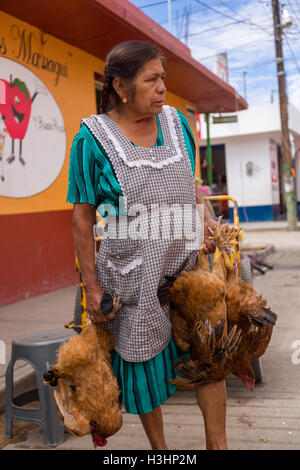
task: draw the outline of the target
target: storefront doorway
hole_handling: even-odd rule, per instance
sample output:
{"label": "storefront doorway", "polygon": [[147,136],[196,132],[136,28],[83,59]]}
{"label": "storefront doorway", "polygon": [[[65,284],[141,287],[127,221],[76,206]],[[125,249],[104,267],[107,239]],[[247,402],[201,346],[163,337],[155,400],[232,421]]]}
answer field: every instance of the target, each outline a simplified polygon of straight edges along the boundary
{"label": "storefront doorway", "polygon": [[[212,157],[212,184],[211,189],[212,195],[223,195],[228,194],[227,186],[226,167],[226,162],[225,147],[224,143],[219,145],[211,145]],[[200,146],[201,177],[203,181],[203,185],[208,185],[207,170],[207,146]],[[227,201],[212,202],[216,216],[223,214],[224,218],[229,218],[229,210]]]}

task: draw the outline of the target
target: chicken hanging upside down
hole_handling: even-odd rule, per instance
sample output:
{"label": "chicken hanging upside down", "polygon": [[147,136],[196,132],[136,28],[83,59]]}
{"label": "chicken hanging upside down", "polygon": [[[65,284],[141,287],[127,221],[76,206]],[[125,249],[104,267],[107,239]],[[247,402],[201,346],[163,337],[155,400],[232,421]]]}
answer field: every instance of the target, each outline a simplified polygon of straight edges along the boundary
{"label": "chicken hanging upside down", "polygon": [[[57,408],[67,431],[76,436],[83,436],[90,432],[95,447],[107,445],[106,438],[118,432],[122,425],[122,418],[119,388],[110,363],[110,351],[115,347],[115,338],[98,324],[96,325],[89,321],[79,335],[72,337],[60,346],[57,362],[44,375],[44,383],[58,387],[54,392]],[[114,312],[118,307],[118,300],[115,301]]]}
{"label": "chicken hanging upside down", "polygon": [[237,236],[239,232],[239,228],[221,225],[221,217],[211,237],[216,244],[212,270],[210,270],[208,257],[203,253],[203,246],[199,250],[197,266],[191,271],[184,271],[180,274],[169,288],[166,295],[166,287],[159,292],[160,300],[170,302],[171,318],[175,342],[182,351],[186,352],[190,350],[190,358],[176,365],[176,368],[182,376],[168,380],[180,388],[192,388],[196,386],[224,380],[231,373],[237,375],[252,391],[255,381],[254,374],[250,362],[264,354],[271,338],[272,330],[276,320],[276,315],[266,308],[266,301],[256,293],[252,286],[246,283],[236,276],[233,264],[225,250]]}
{"label": "chicken hanging upside down", "polygon": [[267,308],[267,301],[253,289],[251,285],[235,275],[234,268],[225,250],[226,246],[226,241],[222,240],[222,236],[218,236],[217,241],[219,241],[222,252],[226,274],[226,298],[228,327],[230,328],[235,324],[242,332],[242,339],[234,359],[231,372],[240,378],[247,387],[252,391],[255,384],[255,377],[251,362],[259,358],[265,353],[271,338],[273,327],[276,323],[277,315]]}

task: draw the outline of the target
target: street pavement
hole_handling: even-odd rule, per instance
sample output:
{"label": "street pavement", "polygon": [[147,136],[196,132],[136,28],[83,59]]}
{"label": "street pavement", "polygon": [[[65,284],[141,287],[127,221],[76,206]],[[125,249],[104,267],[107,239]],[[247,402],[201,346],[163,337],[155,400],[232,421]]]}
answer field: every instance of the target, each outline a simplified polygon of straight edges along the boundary
{"label": "street pavement", "polygon": [[[245,225],[246,235],[245,243],[266,243],[269,248],[267,259],[274,267],[263,275],[259,272],[254,278],[254,287],[267,299],[272,310],[278,314],[278,320],[268,350],[261,360],[263,372],[263,382],[257,385],[252,393],[248,391],[238,378],[231,376],[227,379],[227,429],[229,448],[233,450],[300,450],[300,319],[299,315],[300,299],[300,232],[288,232],[285,224],[272,224]],[[11,343],[14,338],[35,331],[64,328],[64,324],[72,319],[76,286],[71,287],[33,298],[0,308],[1,339],[6,344],[6,364],[9,360]],[[164,418],[166,436],[169,449],[186,450],[205,449],[205,437],[203,420],[193,391],[177,391],[162,407]],[[27,426],[15,437],[10,440],[3,437],[4,413],[0,418],[0,446],[5,450],[45,449],[62,450],[93,449],[90,436],[77,438],[65,433],[65,442],[54,448],[48,447],[44,444],[42,430],[36,425]],[[110,451],[117,450],[149,450],[149,444],[138,417],[123,412],[124,424],[118,433],[108,439],[108,445],[102,449]],[[32,370],[29,365],[19,361],[15,368],[16,394],[32,388]],[[0,364],[0,411],[5,409],[4,392],[6,366]]]}

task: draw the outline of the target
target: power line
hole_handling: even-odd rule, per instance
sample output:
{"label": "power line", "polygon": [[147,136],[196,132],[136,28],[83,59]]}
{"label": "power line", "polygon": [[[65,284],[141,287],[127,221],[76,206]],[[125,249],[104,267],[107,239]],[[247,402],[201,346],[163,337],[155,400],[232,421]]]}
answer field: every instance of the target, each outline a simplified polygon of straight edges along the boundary
{"label": "power line", "polygon": [[228,23],[224,25],[210,28],[193,33],[188,34],[188,37],[191,37],[199,35],[204,33],[221,29],[225,28],[225,27],[234,25],[240,23],[238,22],[231,22],[233,23]]}
{"label": "power line", "polygon": [[295,18],[298,25],[299,27],[300,25],[300,21],[297,15],[295,10],[294,9],[294,8],[289,0],[288,1],[288,5],[290,6],[291,10],[294,15]]}
{"label": "power line", "polygon": [[[245,24],[245,23],[246,22],[235,18],[228,17],[235,20],[234,21],[234,22],[229,24],[239,24],[241,23]],[[201,8],[197,9],[193,9],[192,14],[198,13],[203,10],[203,5],[201,5]],[[176,22],[177,21],[181,18],[185,17],[186,15],[186,13],[181,14],[183,15],[177,15],[175,18]],[[162,24],[168,23],[168,19],[158,22],[159,25],[164,25]],[[259,28],[266,32],[261,26],[257,25]],[[158,2],[162,4],[164,3],[165,5],[167,2],[165,1],[163,2]],[[152,6],[155,4],[149,4],[145,6]],[[263,16],[262,16],[258,18],[263,18]],[[247,24],[248,24],[251,26],[249,23],[246,23]],[[173,0],[171,1],[175,1],[177,0]],[[140,7],[138,8],[143,8],[141,7]],[[228,26],[226,25],[225,25],[223,26]],[[232,0],[228,0],[230,1]]]}
{"label": "power line", "polygon": [[[183,13],[183,15],[178,15],[175,17],[176,21],[180,18],[184,18],[182,17],[186,16],[186,13]],[[168,20],[164,20],[159,22],[156,23],[160,25],[161,25],[168,22]],[[203,9],[201,8],[199,8],[195,10],[194,9],[192,13],[197,13]],[[162,3],[167,3],[166,1]],[[173,0],[171,1],[175,1],[177,0]]]}
{"label": "power line", "polygon": [[[192,14],[199,13],[201,11],[203,11],[203,8],[199,8],[197,9],[193,9]],[[175,20],[176,19],[177,20],[184,17],[185,16],[186,16],[185,12],[184,14],[176,16]],[[159,25],[163,25],[163,24],[168,22],[168,20],[164,20],[158,23]],[[238,20],[235,20],[235,23],[240,23],[242,22]],[[233,24],[234,24],[234,23],[230,23]],[[224,26],[226,26],[225,24]]]}
{"label": "power line", "polygon": [[249,20],[237,20],[237,18],[235,18],[210,6],[199,0],[195,0],[197,3],[205,7],[210,10],[223,16],[240,22],[246,24],[250,26],[253,26],[262,30],[265,32],[269,35],[271,35],[271,33],[267,30]]}
{"label": "power line", "polygon": [[[256,44],[254,43],[265,41],[273,41],[273,39],[256,39],[256,40],[243,44],[239,44],[239,45],[233,48],[227,49],[228,48],[224,48],[224,51],[229,52],[238,49],[240,49],[246,46]],[[197,58],[197,60],[202,61],[204,61],[213,57],[215,57],[215,54],[201,58]]]}
{"label": "power line", "polygon": [[231,6],[230,6],[225,2],[222,0],[217,0],[218,2],[219,3],[223,5],[232,12],[237,14],[240,17],[248,22],[250,21],[244,16],[239,13],[236,9]]}
{"label": "power line", "polygon": [[140,9],[142,9],[146,8],[160,5],[169,3],[166,1],[168,0],[166,0],[162,1],[148,4],[141,6],[137,7]]}
{"label": "power line", "polygon": [[[247,24],[252,25],[264,31],[269,33],[264,27],[263,29],[263,25],[256,23],[254,23],[249,20],[244,15],[240,14],[238,10],[237,10],[231,6],[230,6],[223,0],[217,0],[218,2],[219,3],[223,5],[232,12],[235,13],[241,18],[247,22]],[[260,16],[255,19],[259,20],[261,18],[265,18],[265,16]],[[267,25],[271,27],[271,23],[270,25],[268,21]]]}
{"label": "power line", "polygon": [[300,9],[300,2],[299,1],[295,1],[294,3],[293,1],[293,5],[298,6]]}
{"label": "power line", "polygon": [[300,68],[298,64],[297,59],[288,40],[286,36],[285,37],[286,43],[289,49],[292,56],[294,62],[296,66],[299,73],[300,73]]}
{"label": "power line", "polygon": [[[270,60],[256,63],[248,64],[247,65],[248,68],[259,67],[263,65],[272,64],[276,62],[276,59],[272,59]],[[231,67],[229,68],[233,71],[236,70],[240,70],[246,68],[242,66],[243,67]],[[291,61],[295,60],[292,58],[289,58],[285,59],[285,62]]]}
{"label": "power line", "polygon": [[[192,14],[198,13],[198,12],[202,11],[202,8],[198,8],[200,9],[194,9],[192,12]],[[176,21],[177,20],[185,16],[185,12],[183,15],[180,15],[176,17]],[[157,23],[161,25],[168,22],[168,20],[164,20],[159,23]]]}
{"label": "power line", "polygon": [[267,3],[269,2],[264,2],[263,0],[259,0],[259,3],[262,5],[266,12],[267,16],[270,15],[269,18],[272,23],[272,18],[271,13],[267,6]]}

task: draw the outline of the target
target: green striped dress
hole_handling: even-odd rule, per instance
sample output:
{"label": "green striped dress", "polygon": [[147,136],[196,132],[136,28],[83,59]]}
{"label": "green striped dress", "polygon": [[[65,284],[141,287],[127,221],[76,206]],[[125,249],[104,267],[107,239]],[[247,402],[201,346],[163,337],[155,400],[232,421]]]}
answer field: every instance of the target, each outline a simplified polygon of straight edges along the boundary
{"label": "green striped dress", "polygon": [[[111,355],[112,365],[121,391],[124,407],[127,412],[134,414],[143,414],[148,413],[163,403],[176,391],[176,386],[169,383],[168,378],[173,378],[179,374],[172,365],[182,357],[188,358],[189,354],[181,352],[177,347],[172,337],[169,345],[155,357],[145,362],[127,362],[114,350]],[[99,142],[95,139],[86,126],[82,125],[77,135],[74,137],[70,155],[68,188],[67,201],[71,203],[88,203],[97,207],[102,203],[113,204],[118,215],[119,197],[123,195],[121,187],[117,181],[115,173],[108,156]],[[193,171],[195,173],[195,147],[193,135],[187,120],[183,114],[177,110],[182,127],[185,142]],[[163,138],[158,117],[157,119],[159,134],[154,146],[163,145]]]}

